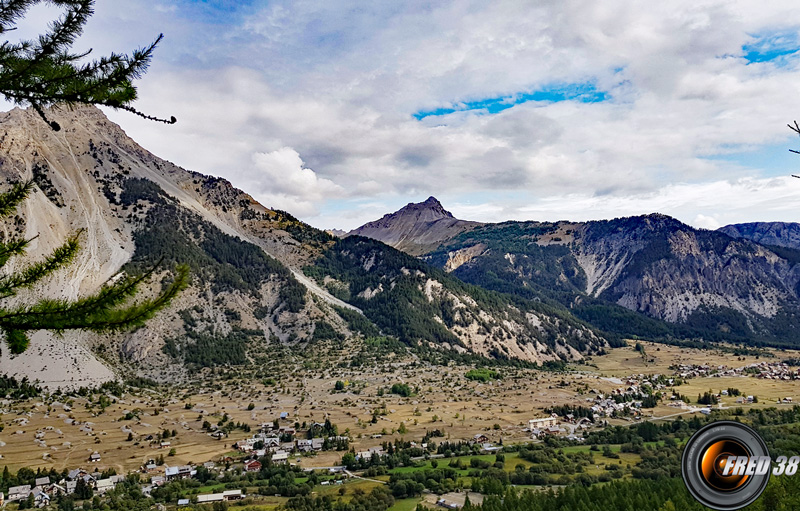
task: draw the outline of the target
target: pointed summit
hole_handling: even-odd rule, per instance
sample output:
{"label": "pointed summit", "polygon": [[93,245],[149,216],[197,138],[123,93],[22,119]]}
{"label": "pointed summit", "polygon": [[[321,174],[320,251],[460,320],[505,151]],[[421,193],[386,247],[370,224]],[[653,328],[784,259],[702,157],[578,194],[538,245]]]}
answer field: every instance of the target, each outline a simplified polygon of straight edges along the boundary
{"label": "pointed summit", "polygon": [[417,203],[410,203],[394,213],[388,214],[378,220],[370,222],[350,232],[349,235],[358,235],[376,239],[413,255],[421,255],[434,249],[444,241],[458,234],[481,224],[457,219],[443,207],[439,200],[432,196],[423,202]]}
{"label": "pointed summit", "polygon": [[432,196],[423,202],[417,203],[410,203],[396,212],[396,213],[385,215],[379,222],[384,219],[391,217],[402,216],[407,216],[411,215],[415,217],[417,221],[426,222],[431,222],[445,218],[454,219],[454,217],[449,211],[445,210],[441,203],[434,197]]}

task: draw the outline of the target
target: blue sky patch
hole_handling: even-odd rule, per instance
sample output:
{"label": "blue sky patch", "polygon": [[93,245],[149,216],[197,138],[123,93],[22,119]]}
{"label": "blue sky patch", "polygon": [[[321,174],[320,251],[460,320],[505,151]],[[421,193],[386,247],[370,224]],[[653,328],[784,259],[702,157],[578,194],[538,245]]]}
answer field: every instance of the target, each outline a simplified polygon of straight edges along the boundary
{"label": "blue sky patch", "polygon": [[744,168],[758,170],[761,177],[768,177],[787,176],[791,174],[800,174],[800,155],[792,153],[788,149],[800,150],[800,143],[795,136],[788,141],[774,144],[766,144],[753,147],[743,147],[738,151],[734,149],[725,154],[719,154],[706,157],[706,159],[726,161],[736,164]]}
{"label": "blue sky patch", "polygon": [[588,103],[594,103],[608,100],[610,96],[607,92],[598,90],[593,82],[586,82],[582,83],[563,83],[553,84],[532,92],[519,93],[514,95],[502,96],[458,103],[451,107],[442,107],[430,110],[422,110],[414,113],[413,117],[419,120],[432,116],[440,116],[462,111],[478,111],[484,113],[494,114],[520,104],[532,101],[537,102],[546,102],[550,103],[573,100]]}
{"label": "blue sky patch", "polygon": [[234,24],[238,22],[242,16],[252,13],[259,3],[257,0],[179,0],[179,14],[184,17],[198,19],[203,22],[219,25],[225,25]]}
{"label": "blue sky patch", "polygon": [[752,34],[753,41],[743,46],[744,58],[749,64],[768,62],[775,62],[779,65],[785,65],[787,58],[796,55],[800,49],[800,41],[796,30],[792,31],[787,31],[776,32],[757,34]]}

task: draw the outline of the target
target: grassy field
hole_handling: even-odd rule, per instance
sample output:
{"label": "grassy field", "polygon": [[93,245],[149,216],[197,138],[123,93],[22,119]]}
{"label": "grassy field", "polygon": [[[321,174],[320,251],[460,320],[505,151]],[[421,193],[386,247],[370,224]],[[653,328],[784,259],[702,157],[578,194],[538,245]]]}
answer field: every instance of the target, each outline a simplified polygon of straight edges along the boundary
{"label": "grassy field", "polygon": [[[102,460],[93,467],[128,472],[163,454],[166,464],[176,465],[217,460],[231,450],[231,444],[252,434],[237,429],[221,441],[210,438],[201,428],[203,421],[217,423],[227,414],[231,421],[255,425],[276,419],[282,411],[290,415],[285,424],[322,421],[327,417],[352,439],[352,446],[358,451],[400,438],[419,441],[429,430],[440,429],[450,441],[470,439],[477,433],[485,434],[492,442],[517,443],[530,441],[526,428],[528,419],[544,416],[546,407],[565,404],[589,406],[590,392],[607,393],[622,386],[621,378],[639,374],[671,374],[670,365],[686,363],[741,367],[759,361],[753,356],[739,357],[716,350],[695,350],[644,342],[647,358],[633,349],[633,343],[560,373],[500,367],[502,379],[481,383],[464,377],[470,366],[418,366],[414,360],[401,361],[391,356],[369,370],[310,358],[295,365],[277,365],[269,382],[233,373],[177,388],[108,397],[110,404],[102,410],[95,398],[78,397],[58,400],[42,398],[7,404],[0,411],[0,455],[12,471],[23,467],[56,469],[89,468],[88,455],[97,450]],[[773,406],[778,398],[791,397],[800,400],[800,381],[771,381],[749,377],[721,378],[693,378],[675,390],[694,399],[698,393],[732,387],[759,397],[759,403],[742,408]],[[321,467],[339,464],[342,452],[323,452],[300,458],[300,467]],[[177,436],[170,439],[175,456],[145,439],[166,429],[175,430]],[[689,417],[693,411],[660,405],[644,414],[672,419],[679,413]],[[406,398],[387,391],[394,383],[406,383],[415,391]],[[796,351],[774,352],[773,360],[797,356]],[[334,392],[335,381],[347,382],[344,392]],[[723,400],[723,406],[739,406],[730,398]],[[625,419],[613,419],[611,424],[629,424]],[[380,410],[375,423],[371,421],[376,410]],[[397,433],[402,423],[406,434]],[[136,418],[123,420],[129,412]]]}
{"label": "grassy field", "polygon": [[401,499],[396,501],[394,505],[390,507],[388,511],[414,511],[417,509],[417,505],[423,500],[420,498],[410,498],[408,499]]}

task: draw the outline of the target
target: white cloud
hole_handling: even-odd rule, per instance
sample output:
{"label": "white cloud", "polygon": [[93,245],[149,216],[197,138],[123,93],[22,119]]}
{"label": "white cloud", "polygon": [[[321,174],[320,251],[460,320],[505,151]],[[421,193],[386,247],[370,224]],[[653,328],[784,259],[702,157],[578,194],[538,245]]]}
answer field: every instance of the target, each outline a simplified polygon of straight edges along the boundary
{"label": "white cloud", "polygon": [[[98,6],[99,32],[86,33],[108,46],[116,36],[123,50],[149,26],[168,35],[156,54],[153,68],[140,83],[139,109],[159,115],[177,115],[177,126],[155,125],[121,112],[112,116],[144,147],[187,168],[224,176],[259,199],[319,222],[337,222],[335,218],[316,216],[319,210],[336,211],[344,225],[354,220],[338,208],[324,208],[324,203],[354,204],[357,199],[390,203],[425,195],[447,196],[456,204],[466,204],[465,197],[481,193],[490,208],[482,216],[501,219],[532,215],[539,219],[580,218],[662,211],[705,226],[746,215],[790,220],[794,214],[779,201],[752,201],[752,195],[782,197],[780,190],[769,188],[763,171],[708,157],[746,147],[790,142],[786,123],[800,114],[800,97],[790,85],[800,79],[797,63],[778,68],[770,62],[746,65],[741,47],[757,32],[797,30],[795,2],[780,0],[761,5],[746,1],[600,2],[585,0],[545,1],[535,3],[454,1],[430,3],[271,2],[232,24],[207,24],[197,12],[205,6],[194,3],[147,21],[148,5],[140,0],[114,1],[118,10]],[[466,112],[416,121],[412,113],[459,102],[519,93],[550,83],[593,80],[614,99],[605,103],[521,104],[492,116]],[[490,198],[517,194],[514,204]]]}
{"label": "white cloud", "polygon": [[292,211],[304,216],[318,212],[316,207],[325,200],[340,196],[342,192],[342,188],[327,179],[319,178],[313,170],[305,167],[300,156],[293,148],[283,147],[274,151],[256,153],[251,157],[258,173],[253,175],[252,192],[267,204]]}
{"label": "white cloud", "polygon": [[723,226],[715,217],[711,216],[707,216],[699,213],[691,223],[693,225],[696,227],[712,230],[715,230]]}

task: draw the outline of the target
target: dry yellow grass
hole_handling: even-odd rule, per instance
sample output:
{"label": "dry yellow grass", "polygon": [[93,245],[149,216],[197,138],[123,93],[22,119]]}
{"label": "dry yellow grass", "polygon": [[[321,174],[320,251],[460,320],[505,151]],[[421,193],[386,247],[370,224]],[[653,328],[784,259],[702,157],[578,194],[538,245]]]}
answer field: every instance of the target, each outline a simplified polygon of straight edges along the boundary
{"label": "dry yellow grass", "polygon": [[[145,461],[163,454],[168,464],[200,463],[223,456],[235,441],[251,435],[237,430],[228,438],[216,441],[200,430],[203,419],[215,423],[227,412],[232,421],[247,423],[255,430],[259,423],[275,420],[281,412],[289,412],[290,423],[322,421],[328,418],[351,436],[358,451],[401,437],[397,430],[404,423],[406,439],[421,439],[427,430],[442,429],[450,440],[470,439],[477,433],[483,433],[493,441],[518,442],[529,440],[523,429],[530,418],[542,416],[546,407],[563,404],[588,405],[586,389],[608,392],[621,386],[616,378],[636,374],[670,374],[669,365],[683,363],[740,366],[757,361],[753,357],[737,360],[735,356],[715,351],[699,351],[643,342],[648,358],[655,361],[646,363],[632,347],[616,349],[566,373],[556,373],[518,369],[500,369],[505,377],[485,384],[465,379],[466,366],[400,365],[367,371],[338,367],[333,363],[310,369],[277,367],[274,385],[265,385],[246,377],[220,379],[158,394],[148,391],[125,396],[99,414],[87,408],[86,398],[73,398],[70,411],[46,404],[40,399],[6,404],[0,417],[5,429],[0,435],[2,460],[12,471],[22,467],[58,469],[88,467],[88,456],[96,449],[103,457],[97,468],[113,467],[123,472],[137,469]],[[745,394],[759,395],[759,406],[767,406],[788,395],[800,400],[800,383],[745,378],[694,378],[676,390],[692,398],[709,389],[738,388]],[[170,440],[177,453],[174,457],[142,440],[165,429],[178,431],[177,438]],[[337,465],[342,453],[326,452],[301,459],[301,467]],[[379,388],[387,389],[394,383],[406,383],[419,390],[413,397],[377,396]],[[651,412],[658,417],[681,412],[663,404]],[[336,380],[348,381],[347,392],[332,393]],[[127,411],[141,409],[139,420],[120,420]],[[386,409],[375,425],[371,421],[373,409]],[[131,428],[138,443],[127,441],[126,426]],[[35,435],[43,430],[45,446],[37,445]],[[91,423],[92,432],[79,430],[87,421]],[[81,425],[66,425],[66,418],[76,419]],[[782,357],[796,356],[789,352],[776,354]],[[385,430],[386,436],[372,438]],[[734,405],[733,398],[723,404]]]}

